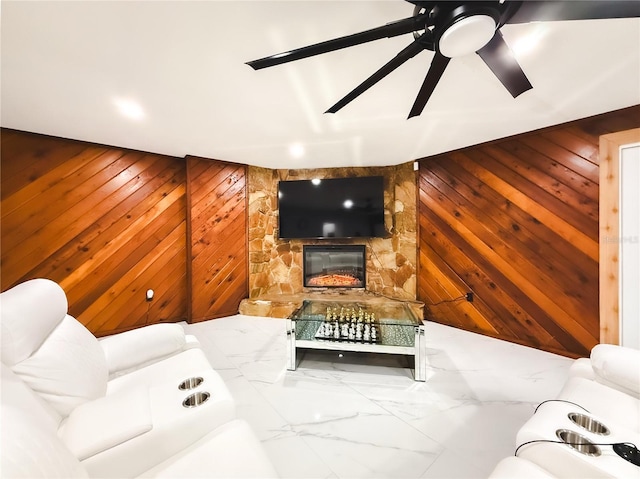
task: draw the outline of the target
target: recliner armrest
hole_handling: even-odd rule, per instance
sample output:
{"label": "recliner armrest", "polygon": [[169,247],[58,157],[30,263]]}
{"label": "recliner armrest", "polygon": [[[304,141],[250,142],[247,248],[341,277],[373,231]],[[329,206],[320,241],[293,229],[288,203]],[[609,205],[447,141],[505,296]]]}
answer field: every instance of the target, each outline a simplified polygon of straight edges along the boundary
{"label": "recliner armrest", "polygon": [[598,344],[592,349],[590,357],[592,365],[597,381],[609,386],[614,387],[619,390],[640,399],[640,350],[621,346],[606,344]]}
{"label": "recliner armrest", "polygon": [[180,324],[171,323],[169,324],[156,324],[106,337],[99,340],[105,355],[110,378],[113,378],[191,348],[199,343],[190,336],[185,336],[184,330]]}
{"label": "recliner armrest", "polygon": [[580,377],[591,380],[596,381],[596,375],[591,362],[590,358],[577,358],[574,362],[569,369],[569,377]]}

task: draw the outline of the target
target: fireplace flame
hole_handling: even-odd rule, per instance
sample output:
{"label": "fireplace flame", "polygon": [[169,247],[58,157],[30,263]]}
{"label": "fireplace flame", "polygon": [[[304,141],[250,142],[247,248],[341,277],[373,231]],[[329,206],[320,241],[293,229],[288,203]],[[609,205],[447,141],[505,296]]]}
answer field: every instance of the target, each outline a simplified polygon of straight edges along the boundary
{"label": "fireplace flame", "polygon": [[349,274],[333,273],[335,274],[325,274],[312,277],[308,281],[308,286],[319,287],[361,287],[362,283],[359,279]]}

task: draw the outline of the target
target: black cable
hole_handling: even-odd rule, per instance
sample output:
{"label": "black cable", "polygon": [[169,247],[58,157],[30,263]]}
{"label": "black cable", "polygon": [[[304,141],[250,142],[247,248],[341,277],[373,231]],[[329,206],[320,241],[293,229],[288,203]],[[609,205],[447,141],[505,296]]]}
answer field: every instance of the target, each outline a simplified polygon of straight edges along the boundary
{"label": "black cable", "polygon": [[587,442],[585,443],[571,442],[567,442],[559,440],[542,439],[538,439],[525,442],[519,445],[514,452],[514,456],[518,456],[518,451],[523,447],[535,443],[544,443],[563,444],[571,446],[604,446],[627,445],[636,448],[635,444],[631,442],[600,443]]}
{"label": "black cable", "polygon": [[544,404],[550,402],[562,402],[574,405],[575,406],[579,407],[586,412],[590,414],[592,414],[587,409],[580,405],[574,402],[566,400],[560,399],[550,399],[542,402],[538,405],[534,411],[534,415],[537,412],[539,407]]}

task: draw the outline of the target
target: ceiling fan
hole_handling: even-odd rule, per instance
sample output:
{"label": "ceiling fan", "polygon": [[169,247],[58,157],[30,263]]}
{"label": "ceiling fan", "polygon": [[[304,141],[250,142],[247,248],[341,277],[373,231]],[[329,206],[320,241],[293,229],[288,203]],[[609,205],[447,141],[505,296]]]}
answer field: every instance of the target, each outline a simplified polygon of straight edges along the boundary
{"label": "ceiling fan", "polygon": [[551,1],[547,0],[525,1],[498,0],[490,1],[421,1],[405,0],[414,5],[413,16],[361,32],[284,52],[248,62],[251,67],[257,70],[381,39],[412,33],[414,40],[386,64],[331,107],[324,113],[334,113],[338,111],[410,59],[424,50],[434,51],[435,55],[409,114],[408,118],[420,115],[452,58],[476,52],[514,98],[533,87],[502,36],[500,29],[504,24],[518,24],[534,22],[640,17],[640,0],[625,1],[609,0],[601,1],[587,0]]}

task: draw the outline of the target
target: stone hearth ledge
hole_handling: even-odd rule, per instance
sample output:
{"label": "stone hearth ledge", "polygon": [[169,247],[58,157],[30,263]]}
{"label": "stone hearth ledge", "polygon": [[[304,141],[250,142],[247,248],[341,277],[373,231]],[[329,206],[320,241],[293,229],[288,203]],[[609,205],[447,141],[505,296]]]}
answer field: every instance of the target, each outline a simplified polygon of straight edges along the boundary
{"label": "stone hearth ledge", "polygon": [[392,301],[403,302],[407,303],[419,319],[424,320],[424,303],[413,300],[392,298],[368,291],[337,288],[332,290],[324,289],[316,291],[305,291],[300,293],[286,294],[266,294],[259,297],[243,299],[239,306],[239,313],[245,315],[278,318],[287,318],[297,309],[301,306],[304,300],[341,301],[349,301],[369,303],[373,304]]}

